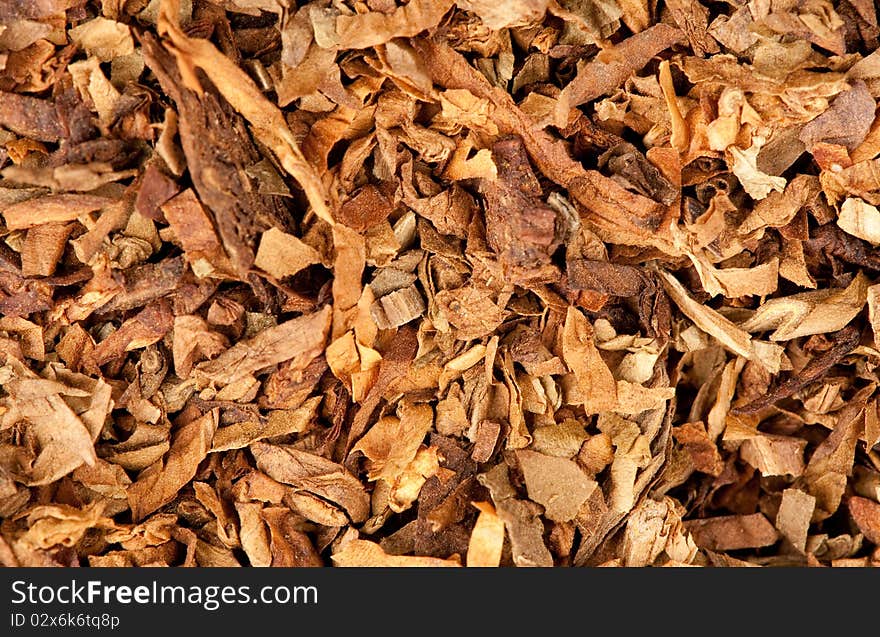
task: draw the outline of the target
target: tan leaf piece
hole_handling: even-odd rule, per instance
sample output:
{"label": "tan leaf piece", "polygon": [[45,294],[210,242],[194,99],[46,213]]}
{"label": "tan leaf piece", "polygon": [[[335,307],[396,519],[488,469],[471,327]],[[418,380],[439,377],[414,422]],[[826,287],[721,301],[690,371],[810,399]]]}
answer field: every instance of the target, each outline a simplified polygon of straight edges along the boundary
{"label": "tan leaf piece", "polygon": [[147,468],[138,476],[138,480],[129,487],[128,496],[134,519],[138,521],[173,500],[179,491],[195,476],[198,466],[208,453],[217,424],[218,414],[217,410],[213,410],[179,428],[172,438],[171,445],[166,458]]}
{"label": "tan leaf piece", "polygon": [[458,558],[443,559],[441,558],[399,555],[387,555],[378,544],[367,540],[353,539],[346,544],[341,550],[332,555],[332,559],[335,565],[339,567],[442,567],[455,567],[462,566]]}
{"label": "tan leaf piece", "polygon": [[751,318],[740,324],[741,328],[748,332],[775,330],[770,336],[771,341],[785,341],[804,336],[832,332],[842,329],[859,313],[866,303],[869,282],[866,276],[860,272],[845,289],[823,289],[769,300],[760,307]]}
{"label": "tan leaf piece", "polygon": [[581,398],[588,413],[597,413],[614,407],[617,402],[617,386],[610,370],[604,361],[595,345],[593,328],[579,310],[569,306],[566,316],[563,334],[563,359],[576,378]]}
{"label": "tan leaf piece", "polygon": [[524,474],[527,488],[530,498],[544,506],[546,518],[556,521],[567,521],[574,518],[583,504],[589,497],[597,486],[595,481],[587,477],[575,462],[567,459],[550,456],[527,450],[517,450],[516,455]]}
{"label": "tan leaf piece", "polygon": [[497,515],[491,504],[484,502],[478,502],[473,504],[480,512],[471,534],[468,547],[466,566],[471,567],[498,567],[502,556],[504,537],[504,523]]}

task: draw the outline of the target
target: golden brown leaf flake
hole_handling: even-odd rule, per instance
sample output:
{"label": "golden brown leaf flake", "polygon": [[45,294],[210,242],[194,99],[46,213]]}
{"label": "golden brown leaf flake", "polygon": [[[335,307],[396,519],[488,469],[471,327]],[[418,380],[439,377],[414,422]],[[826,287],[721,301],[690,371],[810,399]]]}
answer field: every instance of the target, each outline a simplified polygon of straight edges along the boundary
{"label": "golden brown leaf flake", "polygon": [[194,375],[208,383],[227,385],[241,380],[256,372],[285,361],[295,360],[297,365],[303,368],[322,351],[330,327],[331,307],[325,307],[320,311],[299,317],[260,332],[252,340],[239,342],[213,360],[196,366]]}
{"label": "golden brown leaf flake", "polygon": [[504,539],[504,522],[499,518],[491,504],[484,502],[478,502],[473,504],[480,512],[469,539],[466,563],[467,567],[499,567],[502,555]]}
{"label": "golden brown leaf flake", "polygon": [[255,442],[250,447],[260,469],[276,480],[293,486],[298,489],[310,492],[343,507],[354,522],[363,522],[369,515],[369,496],[361,482],[338,464],[319,456],[287,446]]}
{"label": "golden brown leaf flake", "polygon": [[381,11],[374,11],[352,16],[340,15],[335,20],[335,45],[343,49],[360,49],[380,45],[399,37],[408,37],[413,36],[426,29],[436,26],[453,4],[451,0],[414,0],[389,14]]}
{"label": "golden brown leaf flake", "polygon": [[144,348],[155,343],[161,339],[172,329],[173,323],[172,310],[167,302],[162,300],[149,305],[136,315],[123,323],[120,327],[107,338],[96,345],[91,357],[96,365],[102,365],[132,350]]}
{"label": "golden brown leaf flake", "polygon": [[210,218],[191,189],[187,189],[159,206],[174,233],[190,260],[194,262],[201,258],[211,261],[217,259],[222,252],[221,244]]}
{"label": "golden brown leaf flake", "polygon": [[692,320],[698,327],[714,337],[726,347],[735,353],[746,358],[750,358],[752,351],[751,338],[748,333],[709,307],[697,302],[690,296],[685,288],[671,275],[665,272],[660,272],[664,287],[671,298],[686,316]]}
{"label": "golden brown leaf flake", "polygon": [[479,476],[479,481],[489,489],[498,515],[504,523],[511,544],[512,558],[515,565],[528,567],[553,565],[553,558],[543,539],[543,524],[538,515],[539,507],[533,503],[514,498],[515,493],[510,483],[506,466],[502,464],[494,467],[488,472]]}
{"label": "golden brown leaf flake", "polygon": [[72,224],[62,223],[46,223],[29,229],[21,250],[22,268],[22,274],[26,276],[50,276],[54,274],[59,260],[62,256],[69,236],[73,229]]}
{"label": "golden brown leaf flake", "polygon": [[366,247],[364,237],[352,229],[342,225],[336,225],[333,229],[333,240],[335,252],[335,263],[332,289],[334,301],[332,338],[338,339],[344,332],[352,327],[352,313],[357,312],[356,308],[363,293],[362,279],[366,261]]}
{"label": "golden brown leaf flake", "polygon": [[743,460],[760,471],[763,476],[787,475],[796,477],[802,475],[804,468],[803,453],[807,444],[806,440],[783,436],[757,435],[744,440],[740,448],[740,455]]}
{"label": "golden brown leaf flake", "polygon": [[286,508],[274,507],[267,507],[262,510],[261,515],[269,528],[271,559],[271,567],[315,567],[323,565],[321,559],[308,536],[298,528],[297,517]]}
{"label": "golden brown leaf flake", "polygon": [[614,454],[610,469],[611,484],[608,492],[609,508],[618,513],[628,513],[635,504],[637,493],[636,483],[639,471],[650,463],[651,457],[648,438],[641,432],[637,423],[613,414],[609,414],[597,424],[603,434],[609,436],[614,447]]}
{"label": "golden brown leaf flake", "polygon": [[588,439],[580,448],[577,458],[579,465],[583,467],[586,472],[595,476],[613,462],[614,458],[614,451],[611,437],[603,432]]}
{"label": "golden brown leaf flake", "polygon": [[172,354],[174,362],[175,371],[179,377],[184,378],[188,377],[195,363],[202,359],[215,357],[227,349],[228,341],[222,334],[212,331],[206,321],[197,315],[179,315],[174,317],[173,332]]}
{"label": "golden brown leaf flake", "polygon": [[563,358],[575,377],[580,394],[584,402],[585,410],[589,413],[597,413],[615,407],[617,400],[617,387],[611,372],[599,353],[594,343],[594,335],[592,327],[580,311],[573,307],[568,307],[563,334]]}
{"label": "golden brown leaf flake", "polygon": [[375,321],[377,327],[381,329],[389,329],[401,326],[423,315],[426,309],[422,296],[414,284],[383,296],[371,306],[371,315]]}
{"label": "golden brown leaf flake", "polygon": [[368,475],[371,480],[382,479],[392,485],[399,475],[414,458],[426,435],[433,425],[434,415],[431,405],[402,403],[399,411],[400,417],[386,417],[378,421],[358,442],[351,451],[361,451],[370,461]]}
{"label": "golden brown leaf flake", "polygon": [[842,329],[860,312],[866,303],[869,280],[860,271],[846,288],[820,290],[771,299],[762,305],[748,320],[741,324],[741,328],[749,332],[776,330],[769,336],[772,341],[789,340],[803,336],[833,332]]}
{"label": "golden brown leaf flake", "polygon": [[462,565],[457,557],[445,559],[433,557],[408,556],[400,555],[387,555],[378,544],[367,540],[352,539],[339,551],[332,555],[332,559],[335,565],[341,567],[432,567],[457,567]]}
{"label": "golden brown leaf flake", "polygon": [[758,202],[737,230],[738,233],[744,235],[755,231],[765,226],[770,227],[784,227],[794,219],[800,209],[819,193],[819,183],[815,177],[808,175],[798,175],[786,185],[784,192],[774,192]]}
{"label": "golden brown leaf flake", "polygon": [[753,138],[751,146],[744,150],[734,146],[728,147],[728,151],[732,158],[731,165],[731,171],[738,179],[747,193],[756,200],[761,200],[765,198],[773,191],[783,192],[786,184],[785,179],[781,177],[769,175],[761,171],[757,165],[757,157],[763,145],[761,138]]}
{"label": "golden brown leaf flake", "polygon": [[[0,329],[8,335],[15,337],[22,356],[38,360],[45,360],[45,344],[43,339],[44,331],[42,327],[28,320],[18,317],[4,317],[0,319]],[[17,356],[18,359],[21,360],[21,356]]]}
{"label": "golden brown leaf flake", "polygon": [[477,14],[485,26],[493,30],[498,30],[510,27],[529,25],[541,19],[550,3],[546,0],[503,0],[499,2],[493,2],[489,0],[462,0],[456,3],[460,8]]}
{"label": "golden brown leaf flake", "polygon": [[864,418],[864,406],[857,404],[850,404],[840,411],[832,433],[818,446],[806,466],[803,477],[806,483],[808,493],[816,498],[816,509],[813,519],[823,519],[834,513],[838,508],[846,488],[847,478],[852,469],[857,442],[863,430]]}
{"label": "golden brown leaf flake", "polygon": [[719,475],[723,469],[723,460],[714,442],[710,439],[702,422],[687,423],[675,428],[673,434],[675,438],[683,447],[688,454],[696,470],[715,476]]}
{"label": "golden brown leaf flake", "polygon": [[289,410],[274,410],[269,412],[265,423],[258,420],[235,423],[219,428],[214,436],[211,451],[216,452],[247,447],[254,441],[306,431],[315,418],[317,408],[321,401],[320,397],[308,398],[300,408]]}
{"label": "golden brown leaf flake", "polygon": [[678,563],[689,564],[695,560],[698,552],[697,546],[690,534],[685,528],[681,519],[682,512],[671,498],[667,497],[660,501],[645,499],[629,518],[623,542],[623,565],[633,567],[640,567],[654,565],[663,554],[668,559]]}
{"label": "golden brown leaf flake", "polygon": [[437,309],[438,319],[451,325],[455,328],[455,337],[460,340],[469,340],[483,337],[494,331],[503,321],[506,315],[503,309],[498,306],[492,299],[489,290],[476,286],[470,286],[451,290],[444,290],[435,295],[434,300]]}
{"label": "golden brown leaf flake", "polygon": [[116,528],[111,519],[103,516],[104,506],[99,503],[93,503],[81,509],[64,505],[48,505],[38,506],[31,509],[27,516],[28,530],[22,538],[24,542],[37,548],[46,549],[58,546],[73,547],[89,529]]}
{"label": "golden brown leaf flake", "polygon": [[304,492],[300,492],[289,487],[282,500],[283,503],[296,513],[306,519],[324,526],[336,528],[348,525],[349,519],[344,511],[317,496]]}
{"label": "golden brown leaf flake", "polygon": [[799,138],[811,152],[817,142],[828,142],[842,145],[852,150],[862,142],[868,133],[877,106],[864,81],[857,80],[850,88],[837,96],[826,111],[802,128]]}
{"label": "golden brown leaf flake", "polygon": [[389,493],[388,507],[397,514],[409,509],[419,496],[421,490],[427,480],[441,473],[440,461],[441,457],[437,447],[419,448],[413,459],[403,470],[393,485]]}
{"label": "golden brown leaf flake", "polygon": [[721,294],[729,298],[737,298],[750,295],[763,296],[769,295],[776,291],[778,286],[779,260],[775,258],[766,263],[749,268],[729,268],[719,269],[697,257],[698,270],[704,290],[711,294]]}
{"label": "golden brown leaf flake", "polygon": [[179,491],[195,476],[198,466],[208,453],[217,424],[218,412],[213,410],[180,427],[172,437],[171,445],[166,458],[144,469],[127,491],[133,517],[138,521],[173,500]]}
{"label": "golden brown leaf flake", "polygon": [[582,423],[574,419],[570,419],[557,424],[538,427],[532,431],[533,442],[530,448],[547,455],[570,458],[578,453],[588,436]]}
{"label": "golden brown leaf flake", "polygon": [[476,462],[488,462],[494,453],[503,427],[500,423],[488,420],[483,420],[478,423],[474,437],[474,447],[470,457]]}
{"label": "golden brown leaf flake", "polygon": [[241,544],[252,566],[259,567],[267,567],[271,565],[272,558],[267,532],[261,514],[263,504],[252,502],[235,502],[235,508],[239,516],[240,526],[239,535],[241,539]]}
{"label": "golden brown leaf flake", "polygon": [[89,53],[95,55],[102,61],[109,61],[117,57],[134,53],[134,42],[128,26],[119,22],[101,17],[97,17],[82,24],[70,30],[69,35],[72,41]]}
{"label": "golden brown leaf flake", "polygon": [[579,69],[576,77],[563,90],[559,97],[556,109],[556,125],[564,126],[567,122],[570,109],[610,92],[620,85],[632,74],[643,67],[656,55],[681,40],[683,35],[681,31],[667,24],[657,24],[626,40],[618,46]]}
{"label": "golden brown leaf flake", "polygon": [[38,377],[15,361],[7,360],[7,381],[3,384],[8,396],[3,397],[2,422],[5,428],[20,421],[26,422],[26,430],[39,444],[39,454],[23,470],[25,483],[35,485],[50,484],[84,464],[93,465],[96,461],[94,443],[111,408],[111,388],[102,380],[87,379],[82,388],[72,387],[62,382]]}
{"label": "golden brown leaf flake", "polygon": [[874,245],[880,244],[880,210],[858,198],[848,198],[841,204],[840,213],[836,222],[839,227],[850,235],[863,239]]}
{"label": "golden brown leaf flake", "polygon": [[329,223],[333,222],[322,183],[314,168],[307,163],[280,110],[269,102],[249,76],[206,40],[189,38],[178,24],[179,0],[163,0],[160,6],[158,22],[160,32],[168,35],[177,52],[177,60],[186,85],[193,90],[201,90],[195,74],[195,66],[200,67],[210,78],[231,105],[251,123],[257,136],[274,152],[282,165],[302,186],[316,214]]}

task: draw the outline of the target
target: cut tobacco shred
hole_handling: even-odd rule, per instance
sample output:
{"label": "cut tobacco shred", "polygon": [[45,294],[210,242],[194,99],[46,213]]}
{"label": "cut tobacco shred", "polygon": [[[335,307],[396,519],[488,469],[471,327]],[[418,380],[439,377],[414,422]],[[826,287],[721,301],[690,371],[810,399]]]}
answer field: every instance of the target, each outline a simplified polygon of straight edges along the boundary
{"label": "cut tobacco shred", "polygon": [[722,516],[686,522],[685,526],[692,535],[697,546],[704,549],[716,551],[724,551],[764,547],[776,543],[778,539],[778,534],[772,525],[763,514],[756,513],[749,515]]}
{"label": "cut tobacco shred", "polygon": [[532,1],[438,0],[285,3],[193,0],[26,2],[0,14],[0,565],[31,566],[620,566],[880,565],[880,340],[880,127],[877,11],[867,2]]}

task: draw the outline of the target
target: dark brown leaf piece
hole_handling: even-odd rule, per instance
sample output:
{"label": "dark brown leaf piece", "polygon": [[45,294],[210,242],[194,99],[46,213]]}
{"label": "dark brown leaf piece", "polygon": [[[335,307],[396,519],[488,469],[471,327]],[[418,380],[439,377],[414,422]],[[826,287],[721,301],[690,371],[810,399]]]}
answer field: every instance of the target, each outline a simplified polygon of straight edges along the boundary
{"label": "dark brown leaf piece", "polygon": [[260,194],[258,185],[247,171],[262,159],[251,139],[244,121],[211,86],[208,78],[202,78],[203,86],[207,88],[199,95],[184,85],[173,56],[148,33],[142,40],[145,61],[158,78],[164,90],[174,99],[178,112],[181,143],[194,184],[201,199],[210,210],[226,251],[238,276],[244,279],[254,260],[255,241],[259,233],[275,226],[286,229],[289,218],[279,197]]}
{"label": "dark brown leaf piece", "polygon": [[498,169],[498,179],[482,180],[480,188],[486,202],[486,232],[490,247],[498,254],[507,279],[510,283],[522,285],[553,281],[558,277],[558,271],[551,262],[552,253],[559,244],[555,230],[556,212],[541,201],[541,188],[530,166],[522,140],[515,137],[497,142],[493,146],[492,155]]}
{"label": "dark brown leaf piece", "polygon": [[824,353],[811,360],[799,373],[784,381],[765,395],[741,407],[734,408],[733,413],[738,414],[753,414],[772,405],[792,395],[806,385],[825,375],[830,368],[836,364],[859,344],[860,336],[859,330],[855,326],[850,326],[833,335],[833,346]]}

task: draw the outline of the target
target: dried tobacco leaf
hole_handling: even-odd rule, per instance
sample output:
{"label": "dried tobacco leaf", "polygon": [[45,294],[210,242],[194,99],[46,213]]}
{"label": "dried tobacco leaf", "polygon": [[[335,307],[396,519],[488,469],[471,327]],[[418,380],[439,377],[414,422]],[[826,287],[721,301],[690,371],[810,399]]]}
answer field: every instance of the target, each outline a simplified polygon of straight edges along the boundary
{"label": "dried tobacco leaf", "polygon": [[194,370],[194,376],[206,383],[215,383],[219,385],[228,385],[234,383],[259,371],[285,361],[295,360],[298,367],[303,368],[322,352],[330,326],[331,311],[328,306],[310,315],[305,315],[259,332],[252,340],[239,342],[212,361],[198,364]]}
{"label": "dried tobacco leaf", "polygon": [[662,553],[675,563],[684,564],[692,564],[698,553],[697,546],[681,521],[681,513],[669,497],[659,502],[647,498],[635,511],[627,523],[622,549],[624,565],[640,567],[656,564]]}
{"label": "dried tobacco leaf", "polygon": [[520,500],[513,497],[516,493],[509,481],[507,466],[500,463],[486,473],[477,477],[489,490],[498,515],[503,522],[511,543],[512,557],[514,564],[518,566],[553,566],[553,558],[543,539],[543,525],[538,516],[539,507],[531,502]]}
{"label": "dried tobacco leaf", "polygon": [[867,241],[873,245],[880,245],[880,210],[858,198],[847,198],[841,206],[839,215],[836,222],[839,227],[847,233],[851,235]]}
{"label": "dried tobacco leaf", "polygon": [[864,406],[857,404],[848,405],[838,413],[833,431],[819,446],[814,452],[805,469],[803,479],[806,484],[806,492],[816,498],[816,508],[813,519],[824,519],[837,510],[846,488],[847,478],[851,472],[857,443],[863,429],[864,417]]}
{"label": "dried tobacco leaf", "polygon": [[344,508],[354,522],[363,522],[369,514],[369,496],[362,484],[340,465],[322,457],[287,446],[273,445],[261,442],[253,442],[250,447],[260,469],[276,480],[293,486],[298,489],[313,493],[331,502],[337,503]]}
{"label": "dried tobacco leaf", "polygon": [[545,507],[545,516],[551,520],[562,522],[572,520],[597,486],[596,482],[588,478],[575,462],[526,450],[517,450],[516,457],[522,469],[529,497]]}
{"label": "dried tobacco leaf", "polygon": [[103,516],[103,506],[99,503],[93,503],[80,510],[75,507],[60,505],[37,506],[31,509],[28,515],[29,529],[22,538],[22,543],[42,549],[47,549],[57,546],[71,547],[76,545],[82,538],[85,533],[91,529],[114,528],[114,523],[110,519]]}
{"label": "dried tobacco leaf", "polygon": [[685,526],[692,535],[696,544],[701,548],[716,551],[725,551],[769,546],[777,542],[778,534],[772,525],[763,514],[756,513],[751,515],[725,516],[696,520],[685,522]]}
{"label": "dried tobacco leaf", "polygon": [[302,531],[297,528],[296,516],[287,509],[272,507],[267,507],[262,510],[261,515],[269,528],[271,559],[270,567],[318,567],[323,565],[309,537]]}
{"label": "dried tobacco leaf", "polygon": [[558,244],[555,230],[556,211],[540,201],[541,189],[529,165],[522,139],[510,138],[495,143],[492,150],[493,159],[498,168],[496,177],[483,180],[480,189],[485,199],[486,215],[486,233],[489,246],[498,253],[507,281],[520,285],[558,279],[558,274],[550,259]]}
{"label": "dried tobacco leaf", "polygon": [[459,559],[443,559],[430,557],[387,555],[378,544],[366,540],[354,539],[346,543],[343,549],[331,555],[335,566],[346,567],[455,567],[461,566]]}
{"label": "dried tobacco leaf", "polygon": [[873,4],[860,1],[796,3],[484,0],[343,3],[205,2],[43,2],[0,11],[0,549],[0,564],[14,566],[482,566],[877,565],[878,313],[880,222],[877,19]]}
{"label": "dried tobacco leaf", "polygon": [[799,137],[810,152],[818,141],[829,143],[839,144],[851,150],[858,146],[868,133],[875,112],[876,104],[867,87],[863,81],[856,81],[850,89],[838,95],[825,112],[802,128]]}
{"label": "dried tobacco leaf", "polygon": [[41,224],[62,222],[74,220],[81,216],[100,209],[111,204],[113,200],[106,197],[82,194],[61,194],[57,195],[47,195],[7,206],[2,211],[8,229],[13,230],[30,228]]}
{"label": "dried tobacco leaf", "polygon": [[666,24],[657,24],[627,39],[600,57],[578,69],[577,75],[563,90],[558,99],[556,110],[556,124],[563,127],[567,122],[570,109],[599,97],[616,89],[631,75],[647,64],[654,56],[682,40],[684,34],[674,27]]}
{"label": "dried tobacco leaf", "polygon": [[370,461],[369,476],[370,480],[383,479],[391,485],[409,463],[414,459],[419,447],[433,424],[434,414],[429,405],[418,405],[405,403],[400,406],[400,418],[387,417],[378,421],[358,442],[351,451],[361,451]]}
{"label": "dried tobacco leaf", "polygon": [[192,39],[185,34],[178,24],[179,0],[163,0],[160,6],[158,25],[160,33],[168,36],[176,52],[176,59],[183,82],[189,91],[201,90],[201,86],[195,74],[195,66],[200,67],[211,79],[226,100],[253,126],[257,135],[276,155],[282,165],[302,186],[316,214],[332,224],[332,216],[327,207],[323,186],[317,173],[305,160],[299,147],[285,122],[281,111],[269,103],[248,75],[206,40]]}
{"label": "dried tobacco leaf", "polygon": [[660,272],[661,279],[666,290],[670,297],[684,314],[694,322],[698,327],[714,337],[734,353],[745,358],[752,358],[752,346],[751,339],[748,333],[709,307],[696,302],[676,279],[666,272]]}
{"label": "dried tobacco leaf", "polygon": [[198,466],[208,453],[217,424],[218,413],[215,409],[180,427],[173,436],[167,458],[152,465],[140,473],[137,480],[128,489],[128,497],[134,519],[138,521],[173,500],[179,491],[195,476]]}
{"label": "dried tobacco leaf", "polygon": [[269,413],[265,422],[258,420],[238,422],[219,428],[214,436],[211,449],[213,453],[234,449],[243,448],[258,440],[277,437],[306,431],[309,425],[315,418],[318,405],[321,401],[321,397],[314,397],[305,401],[301,407],[291,410],[276,410]]}
{"label": "dried tobacco leaf", "polygon": [[320,262],[320,256],[315,249],[304,243],[295,236],[285,233],[277,228],[271,228],[261,235],[259,247],[255,258],[254,265],[279,279],[295,274],[309,265]]}
{"label": "dried tobacco leaf", "polygon": [[260,503],[248,502],[236,502],[235,506],[240,522],[240,534],[242,548],[247,555],[251,565],[257,567],[267,567],[271,565],[272,560],[268,537],[263,520],[260,514],[263,507]]}
{"label": "dried tobacco leaf", "polygon": [[480,514],[473,528],[468,547],[466,566],[471,567],[498,567],[502,557],[504,537],[504,523],[497,515],[494,509],[489,503],[482,502],[473,504],[479,509]]}
{"label": "dried tobacco leaf", "polygon": [[563,358],[575,376],[587,413],[597,413],[614,407],[617,402],[617,387],[611,372],[595,347],[593,329],[580,311],[573,307],[568,307],[563,335]]}
{"label": "dried tobacco leaf", "polygon": [[741,324],[742,329],[751,332],[775,330],[770,336],[770,340],[777,341],[790,340],[798,337],[832,332],[842,329],[861,311],[866,301],[868,279],[860,271],[850,284],[843,290],[820,290],[772,299],[761,306],[750,319]]}
{"label": "dried tobacco leaf", "polygon": [[[84,464],[93,465],[96,461],[94,442],[112,405],[110,387],[102,380],[88,380],[87,389],[72,387],[57,381],[39,377],[16,361],[7,359],[5,390],[2,418],[4,429],[19,421],[25,421],[27,434],[33,437],[39,446],[34,458],[23,467],[23,481],[35,486],[54,482]],[[15,467],[13,475],[21,470]]]}
{"label": "dried tobacco leaf", "polygon": [[435,295],[434,302],[439,311],[439,317],[454,327],[456,338],[460,340],[469,340],[483,337],[491,333],[504,321],[505,313],[492,299],[488,289],[475,286],[469,286],[452,290],[444,290]]}
{"label": "dried tobacco leaf", "polygon": [[776,519],[776,526],[780,533],[798,550],[804,553],[810,524],[815,505],[815,498],[797,489],[785,489]]}
{"label": "dried tobacco leaf", "polygon": [[828,369],[837,363],[857,346],[860,336],[856,328],[850,326],[834,334],[834,344],[829,350],[809,361],[798,374],[781,383],[771,391],[748,404],[734,409],[734,413],[754,413],[775,403],[784,398],[790,396],[800,389],[824,375]]}

